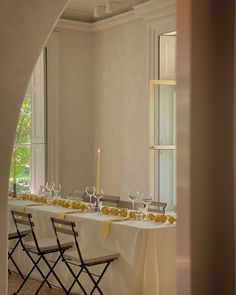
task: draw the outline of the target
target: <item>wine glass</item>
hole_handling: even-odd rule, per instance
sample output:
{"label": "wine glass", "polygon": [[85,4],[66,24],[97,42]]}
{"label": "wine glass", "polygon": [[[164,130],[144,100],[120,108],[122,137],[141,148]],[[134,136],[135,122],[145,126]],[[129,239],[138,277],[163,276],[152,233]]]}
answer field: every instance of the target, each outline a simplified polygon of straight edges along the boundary
{"label": "wine glass", "polygon": [[54,188],[55,196],[58,197],[58,194],[61,190],[62,189],[61,184],[57,183],[59,184],[54,184]]}
{"label": "wine glass", "polygon": [[86,189],[86,194],[89,196],[90,200],[90,205],[91,203],[92,196],[96,195],[95,194],[96,189],[95,188],[94,186],[87,186]]}
{"label": "wine glass", "polygon": [[142,201],[145,205],[146,216],[148,213],[148,207],[153,201],[153,195],[151,194],[149,195],[143,195],[142,197]]}
{"label": "wine glass", "polygon": [[103,197],[103,193],[104,193],[102,188],[101,187],[98,191],[97,189],[94,195],[94,196],[96,200],[96,209],[99,213],[101,210],[100,211],[101,207],[101,201]]}
{"label": "wine glass", "polygon": [[46,192],[49,193],[50,196],[53,196],[54,192],[55,183],[53,182],[47,182],[46,185]]}
{"label": "wine glass", "polygon": [[46,192],[46,186],[42,185],[41,184],[38,192],[39,195],[44,196]]}
{"label": "wine glass", "polygon": [[134,193],[128,193],[128,197],[129,199],[132,203],[132,209],[134,212],[135,206],[135,202],[138,198],[139,196],[139,192],[137,191]]}

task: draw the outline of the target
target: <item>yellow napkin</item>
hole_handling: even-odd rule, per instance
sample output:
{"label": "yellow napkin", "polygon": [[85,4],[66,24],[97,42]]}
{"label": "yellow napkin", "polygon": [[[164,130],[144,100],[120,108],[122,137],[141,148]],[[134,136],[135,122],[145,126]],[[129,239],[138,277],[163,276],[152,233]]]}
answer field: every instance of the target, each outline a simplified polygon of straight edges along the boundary
{"label": "yellow napkin", "polygon": [[105,238],[107,238],[109,234],[111,222],[121,222],[129,220],[132,220],[129,218],[118,218],[120,219],[107,220],[102,222],[100,233],[100,237]]}
{"label": "yellow napkin", "polygon": [[58,215],[59,219],[64,219],[66,214],[67,213],[63,212],[58,214],[60,215],[59,216]]}
{"label": "yellow napkin", "polygon": [[24,212],[26,207],[27,206],[20,206],[19,209],[20,212]]}
{"label": "yellow napkin", "polygon": [[109,221],[103,221],[101,227],[100,233],[100,237],[105,238],[107,238],[109,234],[110,228],[110,226],[111,222]]}

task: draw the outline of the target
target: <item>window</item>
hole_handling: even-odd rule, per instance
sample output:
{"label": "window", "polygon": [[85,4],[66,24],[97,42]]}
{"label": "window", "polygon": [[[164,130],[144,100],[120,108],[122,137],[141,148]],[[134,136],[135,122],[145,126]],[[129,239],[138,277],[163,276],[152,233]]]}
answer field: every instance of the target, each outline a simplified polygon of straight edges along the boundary
{"label": "window", "polygon": [[36,192],[41,184],[44,184],[45,180],[45,152],[46,148],[45,131],[45,85],[44,81],[45,77],[45,70],[44,63],[45,52],[42,52],[37,63],[31,78],[21,109],[16,132],[16,136],[14,149],[11,164],[9,184],[9,190],[14,192],[14,184],[15,186],[16,192],[25,191],[29,191]]}
{"label": "window", "polygon": [[25,190],[28,191],[29,189],[30,177],[30,157],[31,135],[31,101],[30,97],[26,97],[22,105],[19,118],[16,134],[15,146],[13,154],[11,167],[10,174],[9,188],[13,191],[13,184],[16,183],[16,190],[19,191]]}
{"label": "window", "polygon": [[176,204],[176,187],[175,183],[176,157],[176,135],[175,128],[176,124],[175,119],[175,88],[176,82],[173,80],[151,80],[150,85],[150,101],[152,105],[154,121],[153,122],[153,140],[154,144],[151,147],[153,155],[154,169],[154,186],[153,190],[157,200],[168,203],[168,209],[174,209]]}
{"label": "window", "polygon": [[150,189],[154,194],[156,200],[158,201],[167,202],[169,210],[174,210],[176,206],[176,92],[175,88],[176,84],[175,77],[175,45],[176,37],[173,35],[164,35],[159,37],[158,58],[159,64],[158,62],[157,80],[150,80],[150,158],[151,176]]}

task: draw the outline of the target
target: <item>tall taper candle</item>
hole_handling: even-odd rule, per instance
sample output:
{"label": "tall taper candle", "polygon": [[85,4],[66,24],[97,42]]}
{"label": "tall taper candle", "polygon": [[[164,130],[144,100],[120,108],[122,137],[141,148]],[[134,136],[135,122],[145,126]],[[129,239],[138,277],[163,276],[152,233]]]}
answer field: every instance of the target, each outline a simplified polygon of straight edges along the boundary
{"label": "tall taper candle", "polygon": [[100,186],[100,169],[101,155],[101,151],[99,148],[97,151],[97,165],[96,180],[96,191],[99,192]]}

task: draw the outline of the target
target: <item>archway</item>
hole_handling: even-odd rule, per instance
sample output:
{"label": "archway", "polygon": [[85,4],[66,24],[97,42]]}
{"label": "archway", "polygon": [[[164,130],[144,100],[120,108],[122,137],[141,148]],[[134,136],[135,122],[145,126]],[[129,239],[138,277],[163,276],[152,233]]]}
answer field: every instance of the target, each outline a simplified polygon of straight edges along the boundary
{"label": "archway", "polygon": [[68,0],[64,0],[42,1],[40,0],[20,2],[16,0],[6,1],[1,1],[0,18],[0,23],[2,30],[0,31],[1,47],[1,53],[0,66],[1,70],[0,79],[0,93],[1,97],[0,120],[1,129],[0,132],[0,161],[1,165],[0,176],[0,186],[1,204],[0,208],[1,224],[1,228],[0,259],[1,263],[0,278],[0,294],[7,294],[7,232],[8,213],[7,206],[7,194],[9,167],[18,116],[23,97],[32,72],[37,59],[50,33],[63,10]]}

